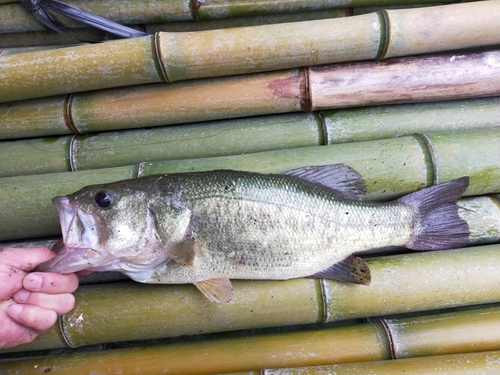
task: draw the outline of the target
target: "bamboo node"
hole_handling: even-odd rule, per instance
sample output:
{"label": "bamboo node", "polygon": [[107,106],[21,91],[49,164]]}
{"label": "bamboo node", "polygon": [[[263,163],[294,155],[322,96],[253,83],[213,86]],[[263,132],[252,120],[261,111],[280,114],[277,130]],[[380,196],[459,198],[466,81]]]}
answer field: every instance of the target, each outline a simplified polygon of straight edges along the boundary
{"label": "bamboo node", "polygon": [[[427,184],[428,186],[437,184],[437,162],[435,156],[434,148],[431,141],[426,134],[422,133],[417,133],[413,135],[414,139],[418,142],[421,147],[424,154],[427,168]],[[428,166],[430,163],[430,169]]]}
{"label": "bamboo node", "polygon": [[81,134],[77,128],[72,116],[72,104],[74,100],[75,96],[74,93],[70,93],[72,94],[67,95],[64,101],[63,106],[63,115],[64,123],[70,132],[76,134]]}
{"label": "bamboo node", "polygon": [[61,315],[63,316],[59,316],[58,322],[59,324],[59,328],[60,332],[65,344],[70,348],[77,348],[78,346],[73,344],[67,334],[63,320],[64,320],[65,315]]}
{"label": "bamboo node", "polygon": [[322,278],[323,279],[319,279],[320,293],[322,305],[322,322],[320,323],[324,324],[328,323],[329,319],[328,308],[328,295],[326,289],[326,280]]}
{"label": "bamboo node", "polygon": [[387,54],[388,49],[391,38],[390,26],[389,17],[389,13],[384,9],[376,12],[380,23],[380,41],[378,51],[376,57],[375,55],[375,60],[380,60],[384,59]]}
{"label": "bamboo node", "polygon": [[383,319],[379,319],[379,320],[383,327],[386,333],[388,340],[389,344],[389,348],[391,356],[391,359],[398,359],[396,344],[396,341],[390,326],[390,324],[387,320]]}
{"label": "bamboo node", "polygon": [[169,80],[166,72],[165,67],[161,58],[160,47],[160,37],[161,33],[157,32],[152,39],[153,44],[152,49],[154,51],[152,56],[154,61],[155,66],[158,72],[159,77],[165,82],[169,83]]}

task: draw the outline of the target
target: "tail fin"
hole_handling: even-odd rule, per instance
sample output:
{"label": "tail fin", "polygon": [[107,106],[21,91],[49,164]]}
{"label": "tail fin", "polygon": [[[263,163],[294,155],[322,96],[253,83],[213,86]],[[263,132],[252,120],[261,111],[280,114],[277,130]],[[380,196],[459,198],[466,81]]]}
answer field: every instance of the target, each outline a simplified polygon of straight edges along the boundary
{"label": "tail fin", "polygon": [[463,177],[448,182],[429,187],[403,197],[397,200],[407,205],[413,210],[418,212],[418,220],[414,228],[413,234],[406,247],[415,250],[438,250],[462,247],[466,245],[468,241],[470,232],[467,222],[460,218],[456,201],[468,187],[469,181],[469,177]]}

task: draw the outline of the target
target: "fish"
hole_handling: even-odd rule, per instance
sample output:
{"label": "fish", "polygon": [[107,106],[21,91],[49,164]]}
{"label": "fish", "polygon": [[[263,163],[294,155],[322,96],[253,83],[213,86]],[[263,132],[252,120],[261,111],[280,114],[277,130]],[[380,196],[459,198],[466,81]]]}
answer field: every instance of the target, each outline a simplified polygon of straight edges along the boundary
{"label": "fish", "polygon": [[366,191],[365,181],[357,171],[343,163],[299,168],[279,174],[263,174],[252,172],[224,170],[156,175],[84,187],[71,195],[55,197],[53,202],[58,211],[63,238],[57,256],[39,267],[41,271],[68,273],[84,270],[97,271],[119,271],[138,282],[158,284],[194,284],[211,302],[228,303],[233,297],[231,279],[280,280],[305,277],[322,278],[367,285],[372,281],[367,262],[356,255],[364,251],[390,246],[400,246],[415,250],[438,250],[462,247],[467,243],[470,231],[467,222],[460,218],[456,201],[468,187],[469,180],[467,176],[425,188],[388,202],[374,202],[362,201]]}

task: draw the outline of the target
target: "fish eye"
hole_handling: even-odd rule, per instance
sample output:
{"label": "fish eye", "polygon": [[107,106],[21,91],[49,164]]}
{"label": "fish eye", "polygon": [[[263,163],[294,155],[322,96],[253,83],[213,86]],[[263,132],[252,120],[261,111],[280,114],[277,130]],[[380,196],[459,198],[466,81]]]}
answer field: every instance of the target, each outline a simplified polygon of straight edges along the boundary
{"label": "fish eye", "polygon": [[98,207],[103,208],[109,208],[112,203],[112,198],[110,194],[105,191],[100,191],[98,192],[97,192],[94,198],[95,201]]}

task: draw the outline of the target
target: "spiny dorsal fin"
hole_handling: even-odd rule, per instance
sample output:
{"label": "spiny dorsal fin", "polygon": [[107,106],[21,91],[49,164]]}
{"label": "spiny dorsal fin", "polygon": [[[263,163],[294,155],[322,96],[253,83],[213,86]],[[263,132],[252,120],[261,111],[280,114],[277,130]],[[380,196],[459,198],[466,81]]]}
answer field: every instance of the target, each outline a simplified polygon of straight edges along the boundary
{"label": "spiny dorsal fin", "polygon": [[370,270],[366,262],[361,258],[350,255],[350,256],[341,261],[336,263],[330,267],[311,276],[311,278],[322,278],[358,284],[369,285],[371,282],[371,275]]}
{"label": "spiny dorsal fin", "polygon": [[211,301],[221,303],[226,303],[230,302],[233,296],[233,290],[232,285],[229,278],[216,278],[197,282],[193,284]]}
{"label": "spiny dorsal fin", "polygon": [[284,172],[282,174],[294,176],[300,178],[326,186],[332,189],[338,198],[349,200],[361,200],[366,193],[366,189],[365,182],[359,173],[349,166],[342,164],[331,164],[333,165],[317,166],[310,166],[296,169]]}
{"label": "spiny dorsal fin", "polygon": [[194,262],[195,258],[199,253],[200,251],[199,247],[194,239],[190,238],[182,242],[173,244],[168,246],[168,255],[175,261],[179,263],[188,265],[192,266]]}

